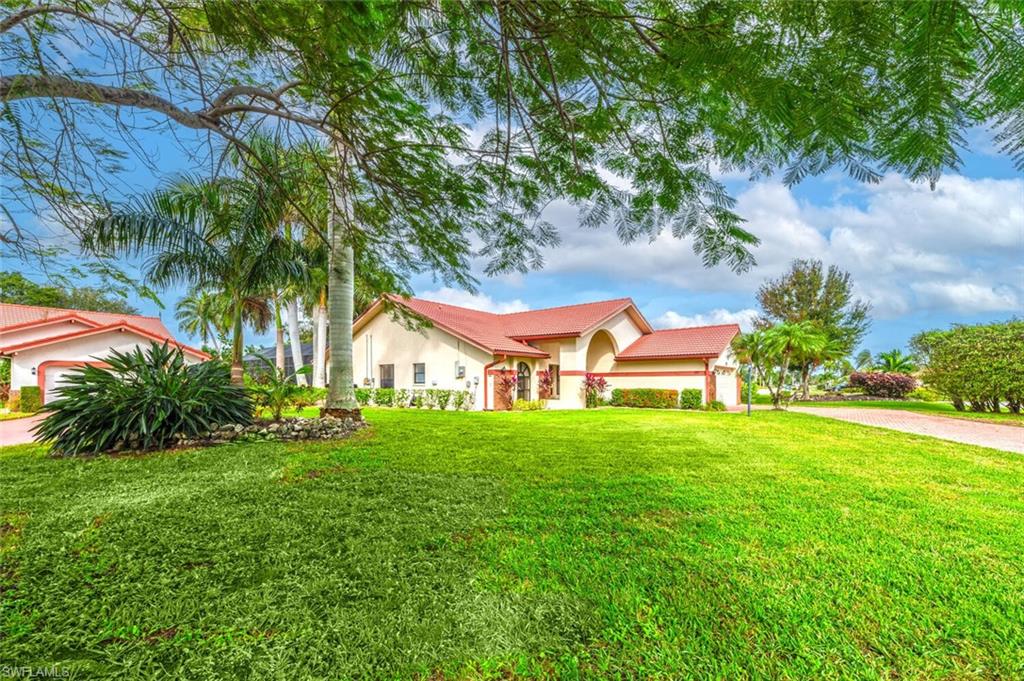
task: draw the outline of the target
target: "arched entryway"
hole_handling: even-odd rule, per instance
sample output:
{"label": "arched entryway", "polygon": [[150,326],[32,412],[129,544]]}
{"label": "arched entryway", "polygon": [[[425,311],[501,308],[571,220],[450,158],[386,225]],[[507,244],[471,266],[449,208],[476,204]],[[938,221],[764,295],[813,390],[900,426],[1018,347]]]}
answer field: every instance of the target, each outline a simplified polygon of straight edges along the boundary
{"label": "arched entryway", "polygon": [[594,373],[608,372],[612,370],[615,359],[616,351],[613,337],[607,331],[599,330],[591,338],[587,349],[586,362],[586,371]]}
{"label": "arched entryway", "polygon": [[524,362],[519,362],[517,369],[517,382],[516,395],[517,399],[526,400],[530,400],[530,382],[531,374],[530,367]]}

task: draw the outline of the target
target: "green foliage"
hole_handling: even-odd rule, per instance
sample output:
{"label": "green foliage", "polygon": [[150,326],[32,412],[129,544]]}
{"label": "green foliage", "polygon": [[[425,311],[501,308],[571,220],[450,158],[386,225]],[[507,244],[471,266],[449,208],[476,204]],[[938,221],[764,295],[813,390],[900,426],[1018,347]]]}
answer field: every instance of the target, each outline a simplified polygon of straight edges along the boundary
{"label": "green foliage", "polygon": [[411,396],[409,390],[404,388],[396,390],[395,397],[395,406],[404,408],[411,406]]}
{"label": "green foliage", "polygon": [[452,390],[442,389],[436,390],[436,399],[439,410],[445,410],[452,398]]}
{"label": "green foliage", "polygon": [[645,408],[677,408],[679,404],[679,391],[667,389],[654,389],[641,388],[637,389],[612,389],[610,403],[613,406]]}
{"label": "green foliage", "polygon": [[903,354],[898,348],[879,354],[874,368],[879,371],[894,373],[910,374],[917,370],[913,356]]}
{"label": "green foliage", "polygon": [[373,394],[373,390],[369,388],[355,388],[355,398],[359,406],[367,406],[371,404]]}
{"label": "green foliage", "polygon": [[795,323],[780,323],[766,329],[736,336],[731,348],[742,363],[752,365],[758,381],[769,389],[774,407],[779,408],[789,395],[785,385],[790,378],[789,372],[801,358],[824,355],[829,344],[829,339],[813,322],[804,321]]}
{"label": "green foliage", "polygon": [[924,332],[912,338],[911,347],[926,360],[922,376],[926,385],[950,398],[959,410],[969,406],[972,410],[1000,412],[1002,402],[1014,413],[1020,413],[1024,404],[1024,320],[1012,320],[1007,322],[969,326],[956,326],[950,329]]}
{"label": "green foliage", "polygon": [[135,315],[139,313],[138,309],[128,303],[121,290],[114,287],[98,288],[69,283],[65,285],[41,285],[27,279],[19,272],[1,271],[0,276],[0,302],[27,305],[73,309],[78,310],[110,312]]}
{"label": "green foliage", "polygon": [[413,389],[411,395],[411,406],[418,408],[422,408],[425,404],[425,395],[423,389]]}
{"label": "green foliage", "polygon": [[706,404],[701,407],[702,410],[707,411],[721,412],[726,410],[726,406],[722,401],[716,400],[711,400]]}
{"label": "green foliage", "polygon": [[604,394],[608,387],[607,380],[603,377],[588,372],[585,374],[581,389],[582,389],[586,408],[593,408],[599,406],[604,400]]}
{"label": "green foliage", "polygon": [[685,388],[680,391],[680,408],[685,409],[698,409],[701,407],[703,399],[703,394],[701,390],[697,388]]}
{"label": "green foliage", "polygon": [[305,389],[297,384],[295,378],[296,374],[309,374],[309,367],[305,367],[292,374],[286,374],[284,370],[277,368],[273,362],[262,355],[257,354],[258,359],[264,363],[264,371],[245,376],[255,406],[262,408],[269,409],[274,420],[280,420],[283,411],[290,406],[301,406],[298,402],[305,402]]}
{"label": "green foliage", "polygon": [[377,388],[373,394],[373,403],[378,406],[389,407],[393,406],[395,402],[395,388]]}
{"label": "green foliage", "polygon": [[547,401],[543,399],[531,400],[516,399],[512,406],[512,409],[518,411],[535,411],[542,410],[546,408]]}
{"label": "green foliage", "polygon": [[929,402],[937,402],[942,400],[943,396],[938,392],[927,387],[922,386],[915,388],[906,395],[907,399]]}
{"label": "green foliage", "polygon": [[325,388],[304,385],[299,386],[292,399],[292,403],[296,408],[300,409],[321,403],[325,400],[327,392]]}
{"label": "green foliage", "polygon": [[38,386],[24,386],[19,389],[20,395],[20,411],[28,413],[33,413],[39,411],[42,406],[42,400],[41,391]]}
{"label": "green foliage", "polygon": [[111,368],[87,366],[68,372],[58,398],[43,406],[47,415],[37,428],[37,440],[50,444],[53,452],[60,455],[75,455],[108,451],[119,447],[142,450],[157,449],[173,444],[175,436],[201,436],[217,425],[229,423],[245,424],[251,422],[252,406],[246,388],[230,384],[230,372],[225,364],[213,361],[192,365],[188,365],[179,349],[153,343],[144,352],[140,347],[128,353],[114,351],[104,360]]}
{"label": "green foliage", "polygon": [[464,406],[468,409],[470,406],[469,399],[470,395],[468,391],[460,390],[454,391],[452,396],[453,408],[457,411],[461,410]]}

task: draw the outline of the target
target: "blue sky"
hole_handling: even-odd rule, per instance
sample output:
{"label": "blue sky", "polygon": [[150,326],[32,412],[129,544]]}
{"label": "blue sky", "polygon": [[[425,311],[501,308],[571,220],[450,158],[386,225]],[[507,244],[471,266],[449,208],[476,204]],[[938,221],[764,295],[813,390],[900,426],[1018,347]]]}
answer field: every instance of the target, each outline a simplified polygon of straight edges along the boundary
{"label": "blue sky", "polygon": [[[412,281],[417,296],[496,311],[536,308],[630,295],[656,328],[737,321],[745,325],[756,311],[755,289],[766,279],[783,273],[793,258],[817,258],[851,272],[859,296],[872,304],[874,321],[863,345],[874,352],[902,346],[919,330],[950,325],[1004,319],[1021,314],[1024,303],[1024,181],[1005,157],[997,155],[984,131],[974,132],[960,172],[944,175],[935,190],[890,174],[879,185],[864,185],[837,174],[810,179],[791,189],[772,179],[751,182],[742,176],[723,176],[738,202],[737,209],[763,243],[754,251],[759,265],[741,276],[722,268],[704,269],[687,242],[663,235],[651,243],[619,244],[610,230],[582,230],[576,227],[576,211],[567,204],[553,204],[545,216],[559,228],[563,244],[547,253],[545,268],[527,274],[486,278],[481,262],[474,266],[481,284],[475,294],[449,289],[425,274]],[[167,135],[151,134],[140,139],[150,162],[128,160],[125,187],[144,192],[178,171],[197,171],[196,160]],[[160,315],[181,340],[196,341],[176,328],[173,311],[182,290],[161,291],[162,308],[149,300],[133,301],[145,314]],[[270,343],[271,337],[248,333],[247,343]]]}

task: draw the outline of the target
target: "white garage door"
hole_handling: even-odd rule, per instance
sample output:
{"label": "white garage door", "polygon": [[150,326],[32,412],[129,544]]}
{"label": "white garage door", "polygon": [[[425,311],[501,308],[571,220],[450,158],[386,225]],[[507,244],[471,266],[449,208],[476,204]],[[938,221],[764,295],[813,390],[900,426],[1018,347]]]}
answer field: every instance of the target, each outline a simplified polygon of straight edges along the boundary
{"label": "white garage door", "polygon": [[63,385],[64,379],[67,374],[77,367],[52,367],[46,370],[45,379],[45,391],[44,404],[48,403],[52,400],[59,398],[56,389]]}

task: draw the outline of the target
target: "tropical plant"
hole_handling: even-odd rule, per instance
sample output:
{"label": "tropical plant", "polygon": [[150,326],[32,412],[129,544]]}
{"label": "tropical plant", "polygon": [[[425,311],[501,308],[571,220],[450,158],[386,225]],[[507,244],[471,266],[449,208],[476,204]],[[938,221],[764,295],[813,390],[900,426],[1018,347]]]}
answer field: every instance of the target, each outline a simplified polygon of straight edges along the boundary
{"label": "tropical plant", "polygon": [[859,371],[867,371],[876,365],[875,360],[870,351],[866,349],[859,352],[856,356],[853,363],[854,368]]}
{"label": "tropical plant", "polygon": [[645,388],[631,389],[617,389],[612,389],[610,403],[613,406],[647,408],[677,408],[679,404],[679,391],[670,389],[649,389]]}
{"label": "tropical plant", "polygon": [[767,281],[759,288],[757,296],[762,312],[756,323],[758,328],[766,329],[778,323],[810,323],[824,335],[826,343],[815,346],[813,351],[794,354],[792,358],[793,367],[799,370],[801,392],[804,398],[809,397],[811,374],[825,362],[842,359],[851,353],[869,328],[869,304],[853,298],[853,283],[849,274],[833,265],[826,270],[820,260],[793,260],[788,272],[781,277]]}
{"label": "tropical plant", "polygon": [[359,406],[368,406],[371,402],[373,394],[373,390],[370,388],[355,388],[354,391],[355,398]]}
{"label": "tropical plant", "polygon": [[607,380],[603,377],[589,372],[585,374],[582,389],[586,408],[592,408],[597,407],[602,399],[605,392],[608,388]]}
{"label": "tropical plant", "polygon": [[226,296],[207,291],[193,289],[178,301],[175,310],[175,317],[182,331],[199,339],[203,345],[211,342],[219,355],[221,349],[220,339],[226,334],[229,324],[228,300]]}
{"label": "tropical plant", "polygon": [[552,396],[553,382],[553,373],[549,370],[540,370],[537,372],[538,390],[538,394],[541,399],[546,399]]}
{"label": "tropical plant", "polygon": [[146,256],[146,280],[156,286],[188,284],[199,290],[216,291],[225,298],[232,331],[232,381],[242,383],[244,349],[243,322],[247,317],[264,329],[272,319],[267,294],[285,282],[304,280],[307,275],[303,263],[303,251],[276,230],[284,198],[276,195],[273,187],[244,177],[201,180],[185,177],[158,191],[140,198],[133,203],[93,222],[84,236],[84,247],[95,253],[121,253],[131,256]]}
{"label": "tropical plant", "polygon": [[246,388],[231,383],[228,365],[214,361],[189,365],[179,348],[152,343],[147,349],[137,348],[129,352],[112,351],[104,360],[108,367],[85,366],[68,371],[55,399],[46,403],[42,410],[48,414],[35,429],[36,440],[50,444],[52,453],[62,455],[92,454],[119,449],[145,450],[162,448],[174,443],[177,437],[200,437],[222,424],[246,424],[252,420],[252,404]]}
{"label": "tropical plant", "polygon": [[402,408],[409,407],[411,404],[411,397],[409,389],[397,389],[395,395],[395,406]]}
{"label": "tropical plant", "polygon": [[453,394],[453,406],[454,410],[458,411],[462,409],[467,402],[468,395],[467,391],[460,390],[456,390]]}
{"label": "tropical plant", "polygon": [[917,368],[913,356],[904,354],[898,349],[894,349],[887,352],[883,352],[878,355],[877,362],[874,368],[879,371],[891,373],[912,374]]}
{"label": "tropical plant", "polygon": [[[269,409],[274,420],[281,420],[283,410],[290,406],[294,406],[296,402],[304,392],[303,387],[297,384],[294,379],[294,374],[288,374],[265,356],[257,354],[258,360],[264,364],[264,371],[247,374],[247,382],[254,402],[257,407]],[[309,366],[299,368],[298,373],[309,373]]]}
{"label": "tropical plant", "polygon": [[762,373],[769,379],[766,383],[771,393],[773,406],[777,409],[781,408],[787,376],[794,358],[811,356],[822,351],[828,342],[826,335],[809,322],[778,324],[764,331],[760,341],[763,353],[762,362],[768,361],[768,370]]}
{"label": "tropical plant", "polygon": [[496,375],[494,380],[495,400],[495,409],[508,409],[512,407],[515,391],[519,382],[515,371],[501,371]]}

